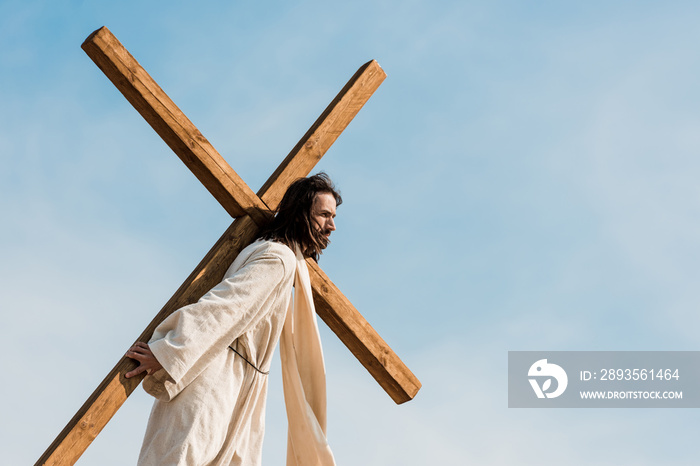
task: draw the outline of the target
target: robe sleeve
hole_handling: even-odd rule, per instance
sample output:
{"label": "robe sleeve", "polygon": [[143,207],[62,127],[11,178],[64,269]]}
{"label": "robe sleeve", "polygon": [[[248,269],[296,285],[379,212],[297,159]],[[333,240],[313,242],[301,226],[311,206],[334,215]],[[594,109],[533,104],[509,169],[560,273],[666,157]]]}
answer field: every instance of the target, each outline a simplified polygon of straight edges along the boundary
{"label": "robe sleeve", "polygon": [[163,401],[170,401],[205,369],[209,363],[241,335],[256,326],[271,309],[278,294],[291,285],[295,271],[277,255],[268,251],[262,251],[251,256],[243,267],[213,288],[196,303],[181,308],[166,318],[155,330],[148,345],[163,368],[144,379],[144,389],[150,394]]}

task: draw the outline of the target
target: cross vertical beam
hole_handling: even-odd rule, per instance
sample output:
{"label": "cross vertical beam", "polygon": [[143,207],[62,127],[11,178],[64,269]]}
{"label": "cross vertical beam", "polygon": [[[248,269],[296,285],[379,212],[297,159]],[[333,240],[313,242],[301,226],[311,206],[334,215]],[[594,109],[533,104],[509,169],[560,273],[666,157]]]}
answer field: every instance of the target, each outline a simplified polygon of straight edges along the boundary
{"label": "cross vertical beam", "polygon": [[174,103],[110,31],[105,26],[92,33],[84,42],[82,48],[144,118],[227,211],[234,218],[247,214],[254,218],[258,223],[264,223],[267,208],[194,125]]}

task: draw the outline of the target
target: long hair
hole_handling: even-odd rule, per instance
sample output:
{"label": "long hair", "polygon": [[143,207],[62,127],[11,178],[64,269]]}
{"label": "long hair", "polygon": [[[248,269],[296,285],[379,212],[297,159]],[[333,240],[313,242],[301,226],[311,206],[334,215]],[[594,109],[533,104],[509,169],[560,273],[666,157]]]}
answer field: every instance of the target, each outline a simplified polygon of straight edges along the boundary
{"label": "long hair", "polygon": [[312,176],[296,180],[289,186],[282,199],[271,222],[262,230],[258,237],[264,239],[280,242],[294,249],[294,244],[298,244],[304,256],[311,257],[317,261],[323,249],[327,245],[327,241],[313,226],[311,215],[314,200],[317,194],[326,192],[334,196],[337,207],[343,202],[339,192],[333,184],[329,176],[324,171]]}

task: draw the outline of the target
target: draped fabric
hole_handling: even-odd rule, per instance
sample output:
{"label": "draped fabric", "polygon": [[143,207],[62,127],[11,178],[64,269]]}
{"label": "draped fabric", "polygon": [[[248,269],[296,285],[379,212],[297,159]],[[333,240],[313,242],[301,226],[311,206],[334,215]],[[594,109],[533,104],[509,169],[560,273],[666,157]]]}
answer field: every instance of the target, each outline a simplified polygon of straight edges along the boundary
{"label": "draped fabric", "polygon": [[268,372],[274,350],[282,330],[291,296],[296,266],[295,254],[286,246],[268,241],[257,241],[243,250],[228,270],[222,282],[195,303],[177,310],[158,326],[148,344],[163,368],[144,379],[143,388],[156,398],[150,416],[138,464],[142,466],[210,466],[259,466],[261,461],[268,379],[228,347],[232,347],[259,369]]}
{"label": "draped fabric", "polygon": [[[288,466],[326,466],[335,465],[325,437],[326,414],[325,373],[308,272],[302,255],[279,243],[259,240],[244,249],[229,268],[223,280],[196,303],[177,310],[163,321],[155,330],[149,346],[164,368],[144,378],[143,388],[155,398],[139,459],[138,466],[261,466],[268,377],[259,371],[268,372],[276,344],[282,334],[281,354],[283,379],[289,427],[288,440]],[[292,285],[296,291],[292,300]]]}
{"label": "draped fabric", "polygon": [[326,386],[324,361],[307,266],[298,248],[296,248],[296,266],[294,299],[287,314],[281,337],[280,346],[284,392],[288,421],[288,437],[287,466],[335,466],[335,462],[326,438]]}

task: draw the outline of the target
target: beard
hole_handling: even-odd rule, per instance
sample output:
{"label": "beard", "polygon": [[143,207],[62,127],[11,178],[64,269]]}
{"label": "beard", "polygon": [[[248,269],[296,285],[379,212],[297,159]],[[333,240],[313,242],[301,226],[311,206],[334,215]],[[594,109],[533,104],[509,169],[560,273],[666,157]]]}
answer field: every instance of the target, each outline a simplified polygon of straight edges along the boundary
{"label": "beard", "polygon": [[330,237],[331,230],[327,229],[319,229],[314,231],[314,238],[321,249],[326,249],[330,243]]}

